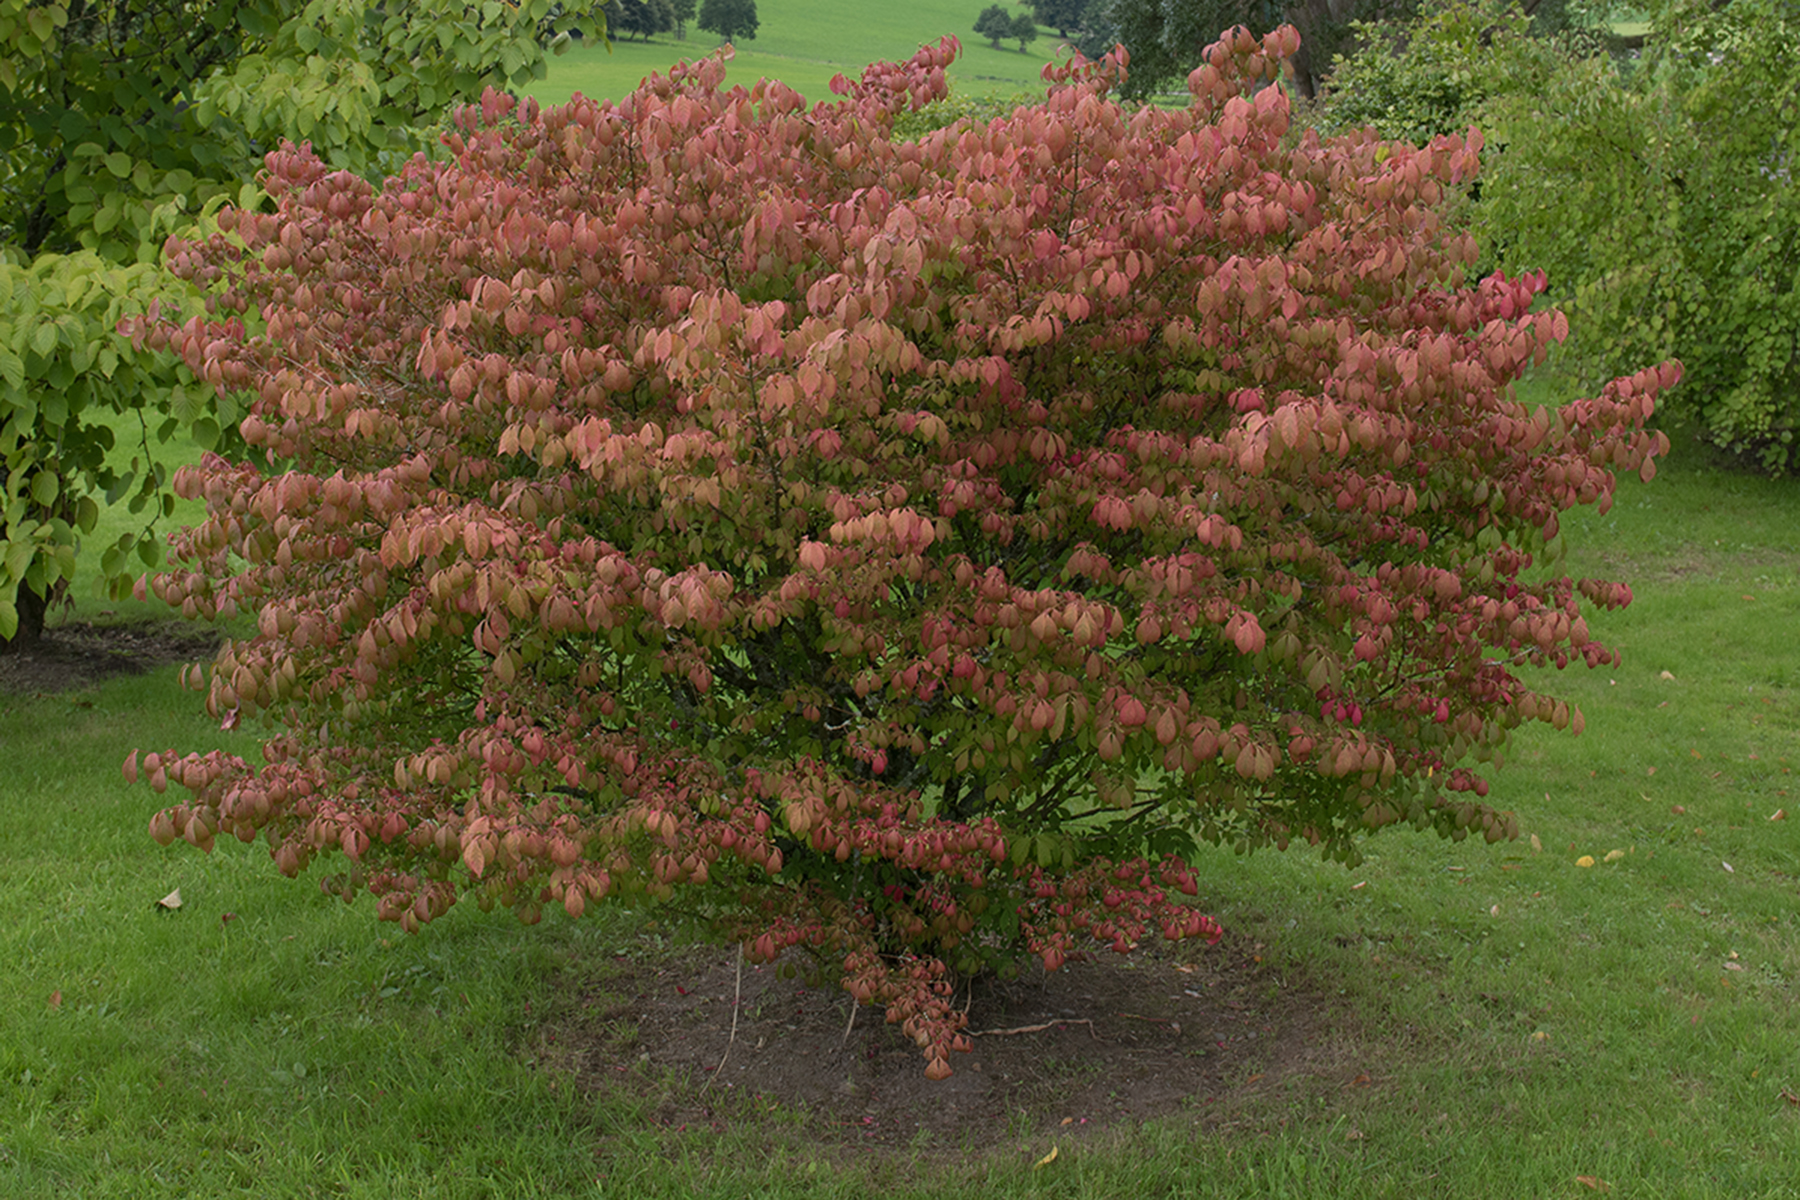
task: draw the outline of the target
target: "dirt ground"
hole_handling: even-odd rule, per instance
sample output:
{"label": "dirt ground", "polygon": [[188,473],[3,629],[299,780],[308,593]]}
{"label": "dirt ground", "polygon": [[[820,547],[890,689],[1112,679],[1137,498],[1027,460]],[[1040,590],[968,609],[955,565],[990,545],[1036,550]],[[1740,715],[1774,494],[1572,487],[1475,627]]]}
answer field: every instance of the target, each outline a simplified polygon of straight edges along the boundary
{"label": "dirt ground", "polygon": [[860,1008],[851,1022],[849,996],[829,983],[785,977],[779,965],[741,967],[733,950],[693,949],[653,964],[619,960],[619,973],[595,988],[567,1019],[542,1031],[540,1051],[586,1090],[627,1089],[653,1100],[655,1119],[672,1128],[720,1126],[773,1104],[802,1115],[809,1134],[827,1143],[906,1147],[926,1141],[978,1149],[1052,1127],[1079,1134],[1186,1110],[1203,1117],[1299,1082],[1305,1091],[1355,1089],[1370,1083],[1334,1026],[1346,1018],[1321,990],[1264,964],[1261,945],[1228,935],[1217,948],[1147,946],[1126,957],[1104,952],[1046,975],[1041,969],[1010,983],[977,980],[965,994],[973,1051],[952,1056],[953,1075],[942,1083],[926,1080],[922,1055],[874,1009]]}
{"label": "dirt ground", "polygon": [[207,625],[177,621],[158,621],[132,625],[72,623],[48,627],[35,647],[0,654],[0,695],[25,696],[80,690],[119,675],[134,675],[175,663],[210,661],[222,638],[220,632]]}

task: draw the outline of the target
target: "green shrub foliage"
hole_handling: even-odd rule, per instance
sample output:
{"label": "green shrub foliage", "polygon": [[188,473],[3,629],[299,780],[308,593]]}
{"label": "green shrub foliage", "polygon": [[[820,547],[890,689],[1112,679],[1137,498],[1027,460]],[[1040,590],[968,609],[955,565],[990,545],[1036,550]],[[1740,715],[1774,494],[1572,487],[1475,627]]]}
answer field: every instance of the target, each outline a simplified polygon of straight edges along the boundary
{"label": "green shrub foliage", "polygon": [[1166,937],[1218,936],[1185,858],[1200,842],[1315,847],[1349,861],[1362,834],[1398,822],[1496,841],[1516,833],[1479,772],[1522,721],[1581,726],[1526,666],[1614,660],[1588,633],[1585,609],[1628,602],[1625,586],[1531,572],[1563,509],[1610,500],[1615,466],[1648,472],[1663,442],[1642,428],[1673,365],[1624,378],[1558,412],[1524,409],[1507,385],[1565,331],[1558,313],[1529,311],[1539,278],[1460,281],[1475,245],[1439,219],[1436,205],[1478,167],[1476,146],[1291,138],[1285,97],[1269,80],[1297,39],[1290,29],[1213,45],[1186,109],[1126,111],[1106,97],[1117,62],[1051,68],[1047,98],[979,128],[959,123],[907,142],[889,136],[897,114],[942,97],[953,41],[839,85],[844,99],[812,108],[777,82],[725,92],[717,57],[652,79],[618,105],[583,101],[547,113],[493,94],[458,118],[446,162],[418,159],[380,189],[290,147],[269,157],[270,213],[226,211],[211,242],[172,246],[172,269],[212,292],[213,318],[135,329],[247,403],[251,463],[208,459],[176,480],[210,515],[175,541],[177,567],[150,586],[196,617],[255,613],[258,630],[190,674],[221,721],[270,724],[262,765],[219,753],[133,755],[127,773],[188,794],[150,825],[161,842],[264,838],[282,872],[337,861],[323,885],[414,931],[465,895],[533,920],[618,896],[682,900],[760,961],[802,944],[841,963],[845,988],[902,1024],[940,1077],[963,1040],[949,974]]}
{"label": "green shrub foliage", "polygon": [[1421,144],[1443,134],[1464,132],[1473,124],[1481,124],[1484,103],[1495,95],[1535,96],[1562,64],[1567,52],[1555,42],[1532,36],[1532,21],[1510,0],[1454,0],[1424,8],[1409,20],[1358,22],[1353,25],[1359,45],[1353,54],[1335,58],[1319,107],[1321,126],[1331,132],[1371,126],[1383,137]]}
{"label": "green shrub foliage", "polygon": [[[489,84],[516,85],[542,75],[546,56],[594,6],[592,0],[471,5],[459,0],[414,0],[389,6],[360,0],[0,0],[0,651],[36,639],[48,605],[65,592],[84,548],[118,596],[128,589],[137,562],[157,563],[163,546],[152,524],[172,506],[160,445],[182,432],[209,449],[242,415],[177,362],[133,356],[115,334],[117,322],[157,301],[161,313],[191,302],[160,269],[160,249],[169,233],[190,228],[207,207],[231,200],[250,207],[261,197],[253,180],[267,147],[301,137],[333,165],[373,175],[424,145],[452,102]],[[96,554],[83,541],[101,504],[125,499],[146,523]],[[135,455],[114,443],[121,428]]]}
{"label": "green shrub foliage", "polygon": [[1790,4],[1742,0],[1720,8],[1684,0],[1663,7],[1654,22],[1644,60],[1627,71],[1604,57],[1571,63],[1535,93],[1490,106],[1488,129],[1507,146],[1484,184],[1477,219],[1505,265],[1529,263],[1549,270],[1554,293],[1577,313],[1581,334],[1569,348],[1590,381],[1625,363],[1677,353],[1690,366],[1690,381],[1673,397],[1714,443],[1775,474],[1793,469],[1800,446],[1800,190],[1793,171],[1800,157],[1800,24]]}

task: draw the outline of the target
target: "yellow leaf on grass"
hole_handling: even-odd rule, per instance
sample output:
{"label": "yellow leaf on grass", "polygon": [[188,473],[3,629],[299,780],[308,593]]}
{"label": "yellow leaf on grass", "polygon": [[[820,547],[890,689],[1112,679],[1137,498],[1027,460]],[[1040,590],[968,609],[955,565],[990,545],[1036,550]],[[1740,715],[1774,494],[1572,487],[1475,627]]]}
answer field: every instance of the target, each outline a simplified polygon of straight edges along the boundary
{"label": "yellow leaf on grass", "polygon": [[1542,849],[1542,844],[1538,835],[1532,834],[1530,838],[1530,844],[1534,853],[1541,853]]}
{"label": "yellow leaf on grass", "polygon": [[179,889],[177,888],[161,899],[156,902],[156,907],[164,911],[173,911],[182,908],[182,901]]}
{"label": "yellow leaf on grass", "polygon": [[1592,1189],[1605,1193],[1611,1190],[1610,1185],[1596,1176],[1578,1175],[1575,1180]]}
{"label": "yellow leaf on grass", "polygon": [[1035,1163],[1033,1169],[1039,1169],[1054,1161],[1058,1156],[1058,1149],[1053,1145],[1051,1151]]}
{"label": "yellow leaf on grass", "polygon": [[1581,868],[1591,868],[1595,863],[1595,859],[1590,855],[1583,855],[1576,860],[1575,865]]}
{"label": "yellow leaf on grass", "polygon": [[1611,863],[1620,860],[1626,856],[1625,851],[1620,849],[1612,849],[1604,857],[1604,862]]}

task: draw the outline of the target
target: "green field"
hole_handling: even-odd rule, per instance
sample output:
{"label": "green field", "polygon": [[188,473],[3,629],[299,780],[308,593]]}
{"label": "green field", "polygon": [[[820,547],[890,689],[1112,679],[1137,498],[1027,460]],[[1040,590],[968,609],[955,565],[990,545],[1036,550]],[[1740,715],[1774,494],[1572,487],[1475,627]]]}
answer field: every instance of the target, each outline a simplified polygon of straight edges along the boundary
{"label": "green field", "polygon": [[[858,2],[830,4],[815,0],[759,0],[760,29],[755,39],[738,45],[727,76],[728,85],[749,85],[761,77],[778,78],[813,101],[830,99],[829,80],[838,73],[857,75],[869,62],[905,60],[922,45],[949,34],[959,38],[964,50],[950,73],[953,88],[969,94],[1001,94],[1040,89],[1042,65],[1059,55],[1061,39],[1045,28],[1024,54],[1013,41],[996,50],[972,29],[981,5],[965,0],[926,0],[900,5]],[[675,62],[701,57],[717,49],[718,38],[689,25],[685,41],[669,33],[649,42],[614,40],[610,50],[596,42],[579,44],[552,61],[548,77],[528,90],[544,104],[564,103],[577,91],[594,98],[619,99],[651,72],[666,72]]]}

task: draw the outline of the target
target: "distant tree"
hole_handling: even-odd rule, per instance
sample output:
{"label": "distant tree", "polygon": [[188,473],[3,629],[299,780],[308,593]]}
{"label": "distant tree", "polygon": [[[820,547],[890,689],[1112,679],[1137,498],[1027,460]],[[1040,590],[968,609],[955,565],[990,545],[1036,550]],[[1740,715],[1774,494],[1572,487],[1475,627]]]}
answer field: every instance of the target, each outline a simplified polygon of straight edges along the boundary
{"label": "distant tree", "polygon": [[723,41],[754,40],[759,24],[755,0],[704,0],[700,8],[697,24],[700,29],[717,34]]}
{"label": "distant tree", "polygon": [[1090,6],[1090,0],[1033,0],[1030,4],[1039,23],[1056,29],[1059,35],[1065,38],[1069,37],[1072,30],[1078,31],[1082,28]]}
{"label": "distant tree", "polygon": [[1003,6],[991,5],[981,11],[974,26],[975,32],[989,39],[994,49],[1000,49],[1002,40],[1013,36],[1013,19]]}
{"label": "distant tree", "polygon": [[1036,40],[1039,35],[1036,18],[1027,10],[1018,14],[1012,20],[1009,36],[1019,41],[1021,53],[1025,52],[1029,43]]}
{"label": "distant tree", "polygon": [[1417,7],[1416,0],[1093,0],[1079,45],[1089,57],[1096,57],[1122,42],[1130,52],[1129,72],[1120,94],[1127,99],[1142,98],[1180,83],[1200,63],[1202,51],[1224,31],[1242,25],[1258,36],[1283,25],[1293,25],[1301,35],[1301,45],[1290,61],[1295,84],[1308,99],[1315,95],[1335,54],[1350,47],[1353,22],[1404,17]]}
{"label": "distant tree", "polygon": [[697,0],[672,0],[671,5],[675,20],[675,32],[678,39],[685,40],[687,22],[694,20],[697,14]]}
{"label": "distant tree", "polygon": [[677,21],[672,0],[608,0],[606,11],[608,28],[627,38],[635,34],[647,42],[654,35],[675,30]]}

